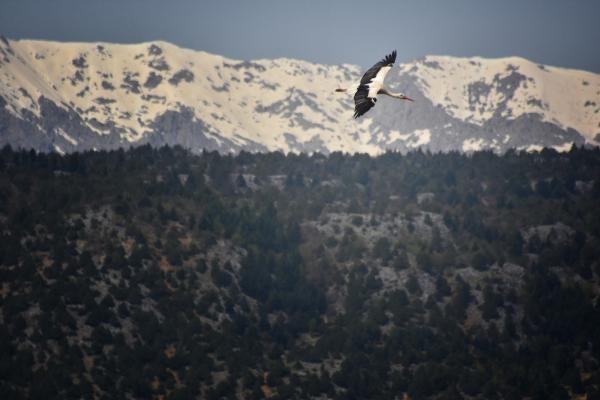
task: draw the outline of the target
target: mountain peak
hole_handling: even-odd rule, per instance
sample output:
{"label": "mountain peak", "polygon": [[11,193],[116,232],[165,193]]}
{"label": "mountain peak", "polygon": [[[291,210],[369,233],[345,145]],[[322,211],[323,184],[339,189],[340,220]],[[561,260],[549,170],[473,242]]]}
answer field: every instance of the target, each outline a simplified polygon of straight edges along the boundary
{"label": "mountain peak", "polygon": [[198,151],[204,148],[225,151],[252,150],[365,152],[375,154],[389,149],[403,151],[422,146],[435,151],[488,149],[503,151],[511,147],[526,149],[549,146],[561,149],[574,144],[594,143],[600,130],[600,75],[587,72],[539,65],[519,57],[488,59],[477,57],[465,58],[435,55],[401,65],[390,73],[386,83],[394,89],[400,88],[418,101],[410,105],[385,98],[361,120],[352,120],[353,98],[333,92],[337,87],[351,87],[361,78],[362,68],[351,65],[323,65],[287,58],[244,61],[180,47],[166,41],[153,41],[135,44],[93,43],[69,43],[35,40],[9,40],[0,39],[0,95],[6,104],[0,111],[0,121],[6,121],[1,141],[40,150],[72,151],[94,148],[111,148],[136,144],[180,144]]}

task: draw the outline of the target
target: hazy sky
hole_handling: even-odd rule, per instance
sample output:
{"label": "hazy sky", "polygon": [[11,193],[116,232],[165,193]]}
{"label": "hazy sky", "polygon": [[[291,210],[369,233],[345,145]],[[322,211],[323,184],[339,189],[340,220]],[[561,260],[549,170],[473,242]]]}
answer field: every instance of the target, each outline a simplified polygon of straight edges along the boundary
{"label": "hazy sky", "polygon": [[137,42],[161,39],[183,46],[241,59],[284,57],[299,58],[322,63],[353,63],[368,67],[392,49],[398,49],[400,62],[430,54],[495,57],[518,55],[540,63],[584,69],[600,72],[600,0],[470,0],[360,1],[322,0],[318,1],[250,0],[193,1],[187,0],[0,0],[0,33],[12,38],[33,38],[69,41]]}

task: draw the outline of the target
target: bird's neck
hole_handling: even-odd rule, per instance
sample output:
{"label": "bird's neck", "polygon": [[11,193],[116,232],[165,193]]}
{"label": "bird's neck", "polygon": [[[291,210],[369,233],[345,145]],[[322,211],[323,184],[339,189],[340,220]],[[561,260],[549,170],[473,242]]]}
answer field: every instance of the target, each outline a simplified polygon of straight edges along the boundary
{"label": "bird's neck", "polygon": [[404,94],[402,93],[397,93],[391,92],[388,90],[384,88],[383,88],[379,90],[378,94],[381,94],[396,98],[404,98]]}

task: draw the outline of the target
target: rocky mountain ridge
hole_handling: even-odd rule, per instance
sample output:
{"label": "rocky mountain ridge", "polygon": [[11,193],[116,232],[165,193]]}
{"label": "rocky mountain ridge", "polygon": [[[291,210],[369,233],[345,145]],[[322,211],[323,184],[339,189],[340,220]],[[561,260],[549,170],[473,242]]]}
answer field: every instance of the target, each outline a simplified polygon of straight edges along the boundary
{"label": "rocky mountain ridge", "polygon": [[337,87],[353,87],[365,69],[354,65],[323,65],[291,59],[241,61],[183,48],[164,42],[131,44],[91,43],[70,43],[0,39],[0,143],[43,151],[71,152],[77,150],[110,149],[148,143],[155,146],[179,144],[196,152],[206,149],[224,152],[251,151],[381,153],[387,150],[406,151],[420,147],[436,151],[470,151],[486,149],[502,152],[510,148],[536,150],[547,147],[568,151],[572,144],[598,145],[600,141],[600,76],[594,73],[539,65],[518,57],[495,59],[431,56],[399,65],[390,72],[386,82],[392,89],[403,91],[417,101],[410,104],[385,98],[364,118],[352,120],[352,97],[333,92]]}

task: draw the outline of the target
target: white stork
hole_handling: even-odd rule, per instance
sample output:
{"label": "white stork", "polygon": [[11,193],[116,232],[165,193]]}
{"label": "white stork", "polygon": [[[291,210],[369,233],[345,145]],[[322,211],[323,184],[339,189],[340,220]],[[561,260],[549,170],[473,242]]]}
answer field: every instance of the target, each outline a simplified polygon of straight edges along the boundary
{"label": "white stork", "polygon": [[[354,114],[354,118],[358,118],[364,114],[374,106],[377,100],[377,95],[381,94],[404,100],[414,101],[402,93],[393,93],[384,88],[384,80],[387,74],[391,69],[396,59],[396,50],[392,52],[365,72],[354,95],[355,110]],[[346,92],[348,89],[336,89],[336,92]]]}

